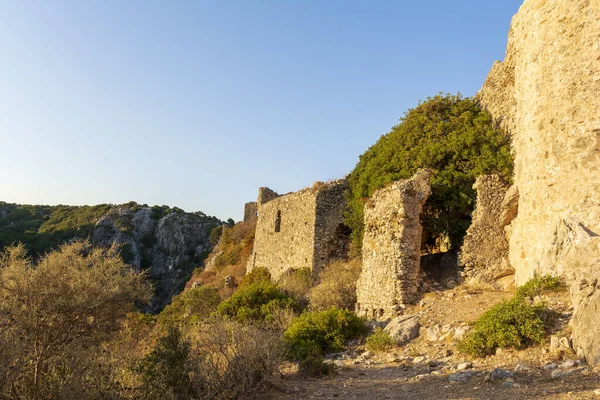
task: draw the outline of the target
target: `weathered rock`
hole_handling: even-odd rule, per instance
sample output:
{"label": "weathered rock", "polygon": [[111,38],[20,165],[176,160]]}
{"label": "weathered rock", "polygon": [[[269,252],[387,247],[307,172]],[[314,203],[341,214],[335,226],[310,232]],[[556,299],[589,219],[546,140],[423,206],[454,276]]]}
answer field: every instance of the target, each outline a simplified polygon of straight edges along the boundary
{"label": "weathered rock", "polygon": [[512,136],[515,159],[515,181],[519,194],[518,216],[511,223],[510,262],[516,269],[516,283],[522,284],[535,274],[557,273],[557,260],[552,250],[562,218],[575,217],[591,232],[600,232],[600,158],[600,62],[597,55],[600,51],[600,8],[597,1],[581,0],[565,1],[527,0],[513,19],[504,62],[495,64],[478,96],[480,101]]}
{"label": "weathered rock", "polygon": [[[575,308],[573,320],[573,342],[576,349],[584,353],[589,361],[596,365],[600,363],[600,328],[595,318],[600,304],[600,295],[596,294],[594,281],[599,278],[600,270],[589,251],[597,252],[600,230],[600,119],[600,23],[600,6],[597,0],[526,0],[512,21],[505,60],[495,64],[477,98],[511,135],[515,161],[514,181],[519,193],[518,214],[510,224],[509,260],[516,269],[516,284],[523,284],[535,274],[566,275],[573,284],[571,293]],[[581,237],[585,243],[578,243],[576,237]]]}
{"label": "weathered rock", "polygon": [[345,191],[347,187],[346,179],[328,183],[319,183],[310,188],[280,196],[268,188],[259,188],[258,207],[258,217],[253,251],[247,266],[248,272],[256,267],[266,267],[275,280],[289,269],[309,268],[316,278],[323,267],[334,261],[347,258],[350,241],[349,239],[350,229],[343,224],[343,214],[346,203]]}
{"label": "weathered rock", "polygon": [[453,339],[453,340],[458,341],[459,341],[465,338],[466,335],[471,328],[470,326],[460,326],[456,328],[455,329]]}
{"label": "weathered rock", "polygon": [[384,329],[384,331],[388,332],[394,341],[399,345],[405,344],[418,337],[420,325],[418,321],[418,317],[413,315],[409,315],[407,316],[400,316],[393,319],[388,323]]}
{"label": "weathered rock", "polygon": [[135,269],[147,271],[149,276],[156,284],[156,291],[149,308],[153,312],[160,311],[170,300],[172,296],[182,290],[195,268],[202,266],[203,261],[213,247],[209,240],[210,230],[221,223],[218,219],[199,213],[186,213],[182,211],[164,208],[159,212],[149,207],[124,205],[115,207],[97,221],[92,231],[91,240],[94,245],[109,246],[115,243],[121,246],[121,253],[125,261]]}
{"label": "weathered rock", "polygon": [[449,382],[453,382],[462,383],[467,382],[474,374],[474,372],[469,370],[465,370],[467,371],[462,371],[454,373],[448,376],[448,378]]}
{"label": "weathered rock", "polygon": [[471,362],[463,362],[465,363],[458,364],[456,368],[459,371],[471,369],[473,368],[473,363]]}
{"label": "weathered rock", "polygon": [[[500,223],[503,228],[511,224],[513,220],[518,216],[518,210],[519,194],[517,185],[512,185],[506,192],[503,200],[501,206]],[[507,240],[510,240],[510,235],[507,231]]]}
{"label": "weathered rock", "polygon": [[511,378],[515,376],[514,372],[508,371],[500,368],[496,368],[488,374],[485,379],[487,381],[496,381],[503,380],[507,378]]}
{"label": "weathered rock", "polygon": [[434,325],[427,328],[426,329],[426,337],[428,341],[438,341],[441,335],[442,335],[440,326],[438,325]]}
{"label": "weathered rock", "polygon": [[423,205],[430,194],[430,171],[421,170],[410,179],[396,182],[375,192],[365,206],[365,230],[362,249],[363,263],[362,271],[357,284],[357,314],[373,318],[392,314],[396,306],[415,301],[418,288],[419,266],[422,228],[420,222],[420,216]]}
{"label": "weathered rock", "polygon": [[509,248],[504,229],[504,225],[500,222],[503,210],[502,205],[509,186],[498,175],[487,175],[478,177],[473,187],[477,192],[476,206],[472,216],[472,223],[466,234],[459,259],[464,269],[464,275],[468,283],[483,283],[499,289],[503,289],[512,284],[512,278],[514,271],[509,262]]}

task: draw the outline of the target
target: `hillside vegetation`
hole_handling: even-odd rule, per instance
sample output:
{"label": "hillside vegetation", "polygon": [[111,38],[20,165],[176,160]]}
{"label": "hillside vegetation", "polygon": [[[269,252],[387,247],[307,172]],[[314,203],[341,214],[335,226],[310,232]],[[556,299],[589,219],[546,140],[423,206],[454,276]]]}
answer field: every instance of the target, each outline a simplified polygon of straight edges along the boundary
{"label": "hillside vegetation", "polygon": [[365,201],[377,190],[397,180],[410,178],[420,167],[432,170],[432,194],[426,203],[422,218],[424,229],[432,237],[449,236],[452,245],[460,244],[469,225],[476,195],[472,187],[477,176],[496,173],[507,181],[511,180],[513,167],[508,137],[494,125],[490,114],[478,106],[474,100],[460,95],[440,94],[428,99],[406,113],[388,134],[384,135],[360,157],[359,162],[349,176],[349,203],[345,221],[353,230],[353,243],[356,250],[361,248],[363,232],[363,209]]}
{"label": "hillside vegetation", "polygon": [[[55,206],[37,205],[23,205],[8,203],[0,201],[0,249],[15,243],[23,243],[31,255],[37,256],[57,247],[65,242],[75,238],[86,239],[92,234],[95,225],[102,216],[106,215],[119,208],[128,208],[132,213],[147,205],[140,205],[135,202],[131,202],[121,205],[103,204],[92,206],[75,206],[59,205]],[[183,210],[177,207],[159,206],[153,206],[151,215],[154,220],[158,220],[170,213],[186,214]],[[221,223],[217,218],[204,215],[203,213],[194,213],[217,225]]]}

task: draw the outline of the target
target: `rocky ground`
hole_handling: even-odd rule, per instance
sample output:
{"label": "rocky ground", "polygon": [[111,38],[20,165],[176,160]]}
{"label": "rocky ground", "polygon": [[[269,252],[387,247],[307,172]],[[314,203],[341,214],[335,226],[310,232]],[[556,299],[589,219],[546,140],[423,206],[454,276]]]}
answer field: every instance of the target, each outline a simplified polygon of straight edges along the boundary
{"label": "rocky ground", "polygon": [[485,311],[502,300],[511,297],[511,293],[461,287],[450,289],[433,286],[419,304],[403,310],[403,314],[417,316],[420,326],[418,337],[407,344],[381,354],[374,354],[364,350],[362,343],[357,343],[345,352],[329,356],[328,362],[336,366],[336,373],[324,378],[305,378],[296,373],[295,365],[282,366],[282,377],[273,391],[264,396],[275,399],[389,399],[512,399],[537,398],[560,399],[600,399],[600,370],[588,367],[569,347],[569,331],[568,322],[571,315],[570,302],[566,292],[543,299],[559,316],[550,333],[548,343],[521,351],[500,349],[496,355],[481,359],[473,359],[456,350],[456,343],[469,329],[469,324]]}

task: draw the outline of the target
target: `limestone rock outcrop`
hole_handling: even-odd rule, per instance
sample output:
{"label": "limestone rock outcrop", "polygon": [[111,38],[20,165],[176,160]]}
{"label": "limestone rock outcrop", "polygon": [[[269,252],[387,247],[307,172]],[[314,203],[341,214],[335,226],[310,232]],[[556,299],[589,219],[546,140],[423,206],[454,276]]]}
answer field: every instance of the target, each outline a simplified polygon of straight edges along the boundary
{"label": "limestone rock outcrop", "polygon": [[515,162],[515,190],[518,194],[518,213],[507,228],[510,237],[509,246],[510,263],[516,269],[516,284],[523,284],[536,273],[566,276],[570,284],[574,307],[573,328],[573,344],[591,364],[600,364],[600,331],[597,314],[600,302],[597,286],[600,270],[598,243],[600,231],[600,0],[526,0],[512,21],[505,60],[494,65],[478,97],[479,101],[511,135]]}
{"label": "limestone rock outcrop", "polygon": [[460,261],[464,269],[463,274],[468,283],[486,284],[499,289],[506,288],[512,285],[513,281],[514,270],[510,265],[508,258],[509,254],[509,247],[502,219],[504,210],[503,206],[507,191],[509,187],[498,175],[488,175],[478,177],[473,187],[477,192],[476,206],[472,216],[472,223],[466,234],[460,255]]}
{"label": "limestone rock outcrop", "polygon": [[187,213],[170,209],[163,214],[149,207],[140,207],[116,206],[98,220],[92,231],[91,240],[94,245],[109,246],[116,242],[121,246],[123,259],[137,270],[145,270],[156,285],[156,292],[147,311],[158,312],[170,301],[172,296],[182,290],[195,268],[202,266],[204,258],[209,254],[213,247],[209,240],[210,230],[221,222],[216,219],[199,213]]}
{"label": "limestone rock outcrop", "polygon": [[426,170],[420,170],[409,180],[399,181],[375,192],[371,198],[365,205],[364,219],[365,223],[365,230],[362,249],[363,263],[362,271],[357,283],[357,313],[365,317],[376,318],[388,316],[394,313],[400,305],[412,302],[416,299],[419,277],[422,227],[420,223],[420,215],[424,204],[431,193],[430,182],[431,173]]}
{"label": "limestone rock outcrop", "polygon": [[526,0],[512,21],[505,60],[494,65],[477,98],[511,134],[515,159],[515,181],[519,194],[518,217],[511,223],[510,262],[516,269],[516,282],[521,285],[535,274],[555,273],[558,261],[550,250],[556,239],[555,232],[565,218],[576,217],[591,232],[600,233],[600,0]]}

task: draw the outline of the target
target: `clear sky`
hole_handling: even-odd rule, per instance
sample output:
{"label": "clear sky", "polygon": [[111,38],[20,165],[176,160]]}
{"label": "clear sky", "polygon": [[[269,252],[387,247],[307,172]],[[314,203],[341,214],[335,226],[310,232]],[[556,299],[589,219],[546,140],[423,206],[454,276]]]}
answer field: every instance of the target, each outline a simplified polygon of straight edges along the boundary
{"label": "clear sky", "polygon": [[510,21],[523,1],[442,0],[384,1],[323,0],[167,1],[132,0],[62,1],[0,0],[0,201],[35,204],[86,204],[134,202],[175,206],[239,221],[244,203],[256,199],[258,186],[268,186],[280,193],[298,190],[317,181],[343,177],[353,168],[362,153],[392,127],[407,109],[415,106],[418,101],[439,92],[458,92],[471,97],[481,86],[494,60],[503,59]]}

